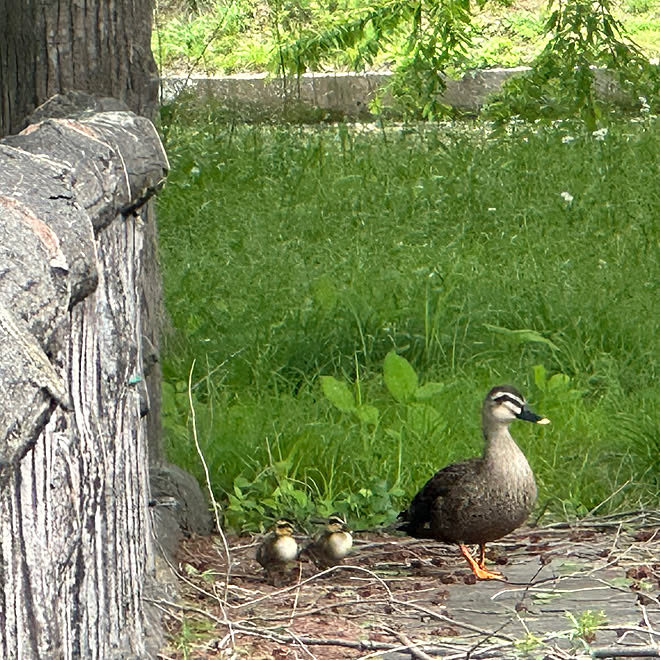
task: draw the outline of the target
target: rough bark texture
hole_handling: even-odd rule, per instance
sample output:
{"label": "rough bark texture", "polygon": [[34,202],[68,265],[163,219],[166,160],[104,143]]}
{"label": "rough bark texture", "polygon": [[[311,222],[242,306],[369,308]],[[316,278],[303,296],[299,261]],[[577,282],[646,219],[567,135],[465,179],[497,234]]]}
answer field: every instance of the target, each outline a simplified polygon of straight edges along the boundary
{"label": "rough bark texture", "polygon": [[0,388],[4,404],[0,409],[0,658],[139,658],[151,656],[159,641],[145,619],[143,599],[154,570],[145,414],[149,407],[145,379],[145,357],[152,356],[142,334],[143,260],[150,210],[142,205],[162,182],[168,163],[153,125],[147,120],[118,110],[89,113],[73,119],[47,119],[0,143]]}
{"label": "rough bark texture", "polygon": [[113,97],[124,101],[130,109],[150,118],[156,108],[158,84],[157,70],[150,50],[152,0],[0,0],[0,121],[0,136],[15,132],[25,127],[25,119],[35,107],[56,93],[78,89],[101,96]]}

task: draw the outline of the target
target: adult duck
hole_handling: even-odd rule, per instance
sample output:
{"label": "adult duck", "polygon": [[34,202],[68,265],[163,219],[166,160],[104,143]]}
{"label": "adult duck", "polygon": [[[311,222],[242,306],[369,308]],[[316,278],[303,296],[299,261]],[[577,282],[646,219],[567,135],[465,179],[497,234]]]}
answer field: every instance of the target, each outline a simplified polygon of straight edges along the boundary
{"label": "adult duck", "polygon": [[[457,545],[478,579],[502,579],[501,574],[485,568],[485,544],[504,536],[519,527],[528,517],[536,500],[537,490],[533,473],[524,455],[510,434],[509,426],[514,420],[519,419],[538,424],[547,424],[551,421],[531,411],[520,392],[512,386],[502,385],[491,389],[484,400],[481,413],[484,444],[483,455],[444,467],[434,474],[412,500],[408,509],[399,514],[399,529],[416,538],[430,538]],[[478,544],[480,553],[477,561],[471,554],[467,544]]]}

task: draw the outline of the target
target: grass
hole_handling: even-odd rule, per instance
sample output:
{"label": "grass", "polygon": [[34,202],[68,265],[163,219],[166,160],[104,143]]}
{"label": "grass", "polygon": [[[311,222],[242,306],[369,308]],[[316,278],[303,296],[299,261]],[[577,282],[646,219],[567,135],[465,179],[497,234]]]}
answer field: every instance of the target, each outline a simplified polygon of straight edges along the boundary
{"label": "grass", "polygon": [[[305,128],[229,125],[216,120],[212,109],[170,126],[167,135],[172,172],[158,206],[166,304],[171,320],[164,358],[164,423],[171,458],[201,476],[191,439],[186,381],[194,360],[193,390],[200,440],[228,526],[252,530],[285,511],[303,520],[338,510],[365,526],[389,520],[437,467],[480,452],[479,406],[491,385],[510,382],[525,391],[534,408],[554,422],[546,429],[516,422],[513,432],[528,456],[539,481],[538,515],[580,516],[605,502],[599,512],[657,502],[660,479],[659,364],[660,198],[656,184],[660,158],[660,134],[655,120],[617,124],[593,136],[571,123],[533,128],[512,124],[507,135],[493,136],[484,128],[421,126],[406,129],[359,131],[346,126]],[[406,358],[426,388],[419,397],[397,399],[383,380],[383,363],[391,350]],[[354,407],[341,405],[320,386],[320,376],[331,376],[346,387]]]}
{"label": "grass", "polygon": [[[301,0],[266,2],[258,0],[212,0],[195,3],[172,0],[161,0],[157,5],[154,24],[153,49],[161,71],[187,73],[193,68],[195,73],[229,73],[266,70],[278,43],[298,35],[304,27],[320,32],[341,14],[362,5],[354,0],[339,0],[323,5]],[[513,66],[530,63],[543,47],[543,27],[548,15],[547,2],[539,0],[509,3],[489,3],[481,9],[473,7],[473,47],[461,67]],[[630,35],[650,57],[660,57],[660,0],[625,0],[618,5],[616,14],[623,22]],[[337,51],[325,64],[332,69],[350,69],[355,53],[349,49]],[[375,62],[375,67],[385,67],[398,57],[402,45],[395,35],[390,45]]]}

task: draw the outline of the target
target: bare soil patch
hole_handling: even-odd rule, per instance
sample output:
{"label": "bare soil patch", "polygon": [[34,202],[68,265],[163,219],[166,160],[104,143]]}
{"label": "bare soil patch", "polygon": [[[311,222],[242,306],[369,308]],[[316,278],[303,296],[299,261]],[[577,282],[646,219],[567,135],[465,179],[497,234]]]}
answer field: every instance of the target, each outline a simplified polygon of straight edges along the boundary
{"label": "bare soil patch", "polygon": [[181,579],[181,600],[176,603],[162,601],[171,639],[161,658],[224,658],[283,659],[388,658],[548,658],[631,657],[660,657],[660,512],[631,512],[578,523],[521,529],[489,547],[489,557],[507,577],[506,581],[476,582],[456,547],[373,532],[356,535],[355,549],[345,566],[321,572],[305,560],[289,586],[280,589],[267,585],[261,568],[254,559],[258,538],[227,537],[232,565],[228,582],[226,554],[219,536],[187,538],[181,548],[177,569]]}

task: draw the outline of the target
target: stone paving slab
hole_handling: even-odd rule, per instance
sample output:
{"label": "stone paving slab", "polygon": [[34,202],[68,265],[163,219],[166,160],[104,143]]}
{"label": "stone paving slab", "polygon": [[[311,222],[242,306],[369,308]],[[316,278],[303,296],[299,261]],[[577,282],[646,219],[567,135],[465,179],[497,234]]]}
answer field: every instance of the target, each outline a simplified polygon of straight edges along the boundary
{"label": "stone paving slab", "polygon": [[[207,611],[213,623],[217,654],[207,653],[191,657],[274,658],[384,658],[391,660],[410,658],[527,658],[557,660],[589,658],[594,650],[619,647],[627,653],[646,652],[641,657],[659,657],[660,629],[660,513],[605,519],[598,523],[519,530],[499,543],[489,545],[488,557],[506,577],[506,581],[476,581],[456,547],[379,533],[356,535],[355,550],[348,565],[321,574],[308,562],[302,562],[290,585],[282,589],[267,585],[253,554],[259,539],[229,539],[231,564],[229,586],[226,590],[226,562],[217,540],[197,537],[185,543],[178,567],[189,582],[200,584],[183,595],[195,599],[197,615]],[[234,631],[234,655],[227,654],[229,619]],[[208,597],[200,598],[197,588],[201,586]],[[226,593],[225,600],[208,595]]]}

